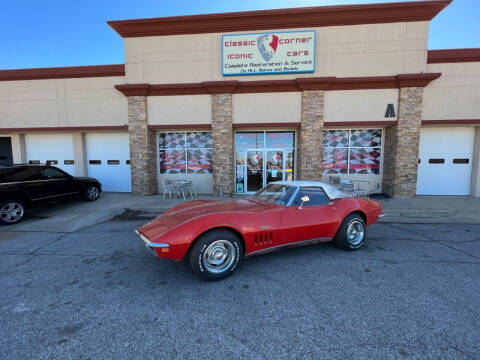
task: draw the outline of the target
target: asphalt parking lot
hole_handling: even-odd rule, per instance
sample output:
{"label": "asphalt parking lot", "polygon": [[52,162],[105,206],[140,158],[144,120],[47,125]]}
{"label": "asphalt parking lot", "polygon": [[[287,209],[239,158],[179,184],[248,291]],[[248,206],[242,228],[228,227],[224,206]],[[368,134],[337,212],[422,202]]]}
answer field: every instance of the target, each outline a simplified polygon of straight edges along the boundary
{"label": "asphalt parking lot", "polygon": [[79,359],[124,358],[213,359],[232,358],[265,359],[480,359],[480,225],[443,225],[382,223],[370,227],[367,245],[357,252],[341,252],[328,243],[244,259],[234,276],[220,282],[206,283],[194,278],[187,264],[155,259],[144,247],[133,231],[146,221],[139,219],[131,221],[108,221],[73,232],[1,231],[0,239],[0,359]]}

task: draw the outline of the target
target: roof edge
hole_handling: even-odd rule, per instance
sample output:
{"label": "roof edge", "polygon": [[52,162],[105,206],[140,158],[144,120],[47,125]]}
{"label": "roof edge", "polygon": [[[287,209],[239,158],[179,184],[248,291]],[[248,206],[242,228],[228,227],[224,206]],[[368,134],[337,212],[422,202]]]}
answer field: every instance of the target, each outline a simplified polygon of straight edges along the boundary
{"label": "roof edge", "polygon": [[317,27],[382,23],[421,21],[429,21],[454,0],[424,0],[426,1],[347,5],[325,6],[280,9],[207,14],[139,19],[106,21],[123,38],[133,37],[158,36],[188,34],[246,31],[293,28]]}
{"label": "roof edge", "polygon": [[427,60],[427,64],[444,63],[448,63],[471,62],[480,62],[480,48],[464,48],[462,49],[450,49],[430,50],[428,51]]}
{"label": "roof edge", "polygon": [[32,80],[47,79],[77,78],[96,77],[125,76],[125,64],[115,64],[113,65],[101,65],[85,66],[63,67],[39,68],[20,69],[0,70],[0,81]]}
{"label": "roof edge", "polygon": [[216,81],[197,83],[153,84],[146,83],[134,84],[121,84],[115,85],[115,88],[126,96],[166,96],[189,95],[203,95],[225,93],[233,93],[237,94],[246,93],[291,92],[307,90],[323,90],[327,91],[348,90],[387,89],[410,87],[424,87],[434,80],[440,77],[442,73],[416,73],[412,74],[402,74],[387,76],[357,77],[320,77],[289,79],[244,81],[240,80],[230,81]]}

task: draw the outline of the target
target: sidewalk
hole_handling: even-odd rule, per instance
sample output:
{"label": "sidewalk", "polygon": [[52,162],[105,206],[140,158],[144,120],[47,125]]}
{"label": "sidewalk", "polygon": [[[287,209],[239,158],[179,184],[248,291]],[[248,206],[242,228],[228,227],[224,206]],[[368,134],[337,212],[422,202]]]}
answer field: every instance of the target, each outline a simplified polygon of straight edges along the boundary
{"label": "sidewalk", "polygon": [[[0,231],[33,231],[56,232],[73,232],[111,219],[115,217],[121,219],[126,210],[130,213],[132,218],[138,217],[148,219],[156,216],[162,212],[182,202],[184,199],[170,198],[163,199],[163,195],[143,196],[138,196],[127,193],[103,193],[100,199],[94,202],[76,201],[33,209],[25,220],[18,224],[10,226],[1,226]],[[413,199],[404,200],[396,199],[384,199],[378,200],[382,203],[385,215],[379,222],[412,223],[432,223],[445,224],[449,223],[470,224],[480,224],[480,198],[453,196],[423,196]],[[211,196],[199,196],[194,199],[202,199],[219,200],[219,197]],[[223,200],[232,200],[232,198],[224,196]]]}
{"label": "sidewalk", "polygon": [[383,222],[416,223],[434,223],[445,224],[449,223],[466,224],[480,224],[480,198],[468,196],[418,196],[414,199],[382,199],[378,201],[382,203],[384,213],[387,215],[379,221]]}

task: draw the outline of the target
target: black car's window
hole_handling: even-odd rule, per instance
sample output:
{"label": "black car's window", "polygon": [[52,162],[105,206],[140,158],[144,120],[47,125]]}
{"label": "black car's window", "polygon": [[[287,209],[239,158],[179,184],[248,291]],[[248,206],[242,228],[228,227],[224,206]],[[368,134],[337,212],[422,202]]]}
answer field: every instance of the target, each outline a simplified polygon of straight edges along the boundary
{"label": "black car's window", "polygon": [[319,187],[303,187],[299,191],[292,204],[292,206],[300,206],[301,202],[301,199],[303,196],[307,196],[311,199],[302,206],[319,206],[327,204],[329,201],[329,199],[323,190]]}
{"label": "black car's window", "polygon": [[67,178],[67,175],[63,172],[58,169],[51,167],[46,167],[41,170],[41,175],[46,179],[62,179]]}
{"label": "black car's window", "polygon": [[24,167],[26,168],[16,168],[6,169],[5,174],[6,182],[13,182],[32,181],[39,180],[39,173],[38,169],[29,167]]}

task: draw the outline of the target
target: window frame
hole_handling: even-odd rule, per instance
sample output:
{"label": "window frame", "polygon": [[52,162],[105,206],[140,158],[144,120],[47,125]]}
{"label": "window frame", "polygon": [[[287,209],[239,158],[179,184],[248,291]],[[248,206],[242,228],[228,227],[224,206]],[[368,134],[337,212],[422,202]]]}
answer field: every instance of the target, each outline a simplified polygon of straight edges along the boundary
{"label": "window frame", "polygon": [[[383,165],[385,133],[385,128],[373,128],[369,127],[367,128],[348,128],[350,129],[335,128],[323,129],[322,138],[322,175],[372,175],[379,176],[383,175]],[[368,149],[372,150],[376,149],[380,149],[380,159],[378,171],[378,174],[372,174],[350,173],[350,163],[351,149]],[[333,174],[324,173],[325,169],[323,167],[324,162],[323,153],[323,149],[331,149],[333,150],[338,149],[347,150],[347,164],[346,173],[340,173]],[[380,141],[381,141],[379,146],[351,146],[351,135],[352,131],[371,131],[381,131]],[[323,146],[323,139],[324,133],[329,131],[346,131],[348,134],[348,142],[347,146],[339,147]]]}
{"label": "window frame", "polygon": [[[194,171],[188,172],[188,165],[189,162],[188,157],[188,150],[208,150],[212,151],[212,157],[213,155],[213,140],[212,143],[212,147],[201,147],[196,148],[186,146],[188,145],[187,134],[198,133],[209,133],[212,139],[212,131],[199,130],[187,131],[174,130],[170,131],[164,131],[158,131],[156,138],[157,155],[158,167],[158,172],[160,176],[167,175],[211,175],[214,169],[210,169],[210,172],[203,174],[199,174]],[[185,167],[184,172],[179,172],[170,174],[166,172],[162,173],[161,164],[161,160],[160,155],[162,151],[183,151],[185,160]],[[163,147],[160,147],[160,139],[162,134],[183,134],[183,138],[185,144],[182,149],[171,149]],[[213,162],[211,162],[211,166],[213,167]]]}
{"label": "window frame", "polygon": [[[308,202],[304,203],[305,208],[306,207],[321,206],[326,206],[331,200],[322,187],[318,186],[305,186],[303,187],[299,187],[298,191],[295,193],[289,206],[293,206],[297,207],[301,205],[295,203],[296,199],[301,195],[302,190],[307,189],[317,189],[325,196],[326,200],[327,200],[325,204],[317,205],[313,205]],[[309,196],[306,194],[305,194],[305,195]]]}

